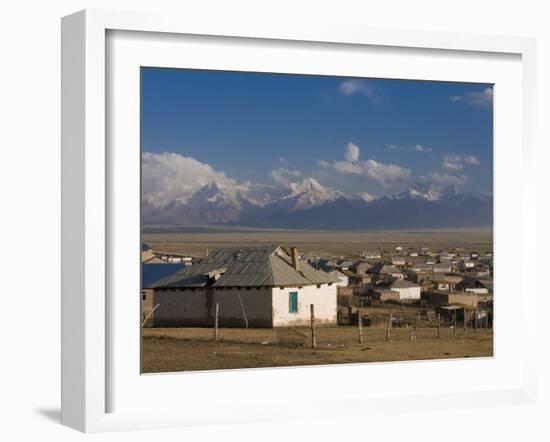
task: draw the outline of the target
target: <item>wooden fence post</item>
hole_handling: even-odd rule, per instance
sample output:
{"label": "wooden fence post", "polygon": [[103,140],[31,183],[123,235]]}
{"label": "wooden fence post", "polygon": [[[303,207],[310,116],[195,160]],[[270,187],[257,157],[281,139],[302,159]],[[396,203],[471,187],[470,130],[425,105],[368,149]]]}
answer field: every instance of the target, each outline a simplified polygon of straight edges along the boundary
{"label": "wooden fence post", "polygon": [[474,313],[474,329],[475,333],[477,333],[478,327],[478,315],[477,308]]}
{"label": "wooden fence post", "polygon": [[457,320],[457,316],[456,309],[454,311],[454,316],[453,333],[454,337],[456,337]]}
{"label": "wooden fence post", "polygon": [[359,340],[359,344],[363,344],[363,336],[362,317],[361,312],[362,311],[358,310],[358,328]]}
{"label": "wooden fence post", "polygon": [[437,336],[438,340],[440,340],[441,322],[440,313],[438,313],[437,316],[437,327],[438,325]]}
{"label": "wooden fence post", "polygon": [[463,325],[464,331],[464,337],[468,336],[467,335],[467,313],[465,307],[464,309]]}
{"label": "wooden fence post", "polygon": [[386,340],[387,342],[390,338],[390,332],[392,324],[392,312],[390,311],[389,317],[387,325],[386,334]]}
{"label": "wooden fence post", "polygon": [[311,334],[312,344],[312,348],[316,349],[316,338],[315,321],[314,308],[314,304],[310,304],[311,324]]}
{"label": "wooden fence post", "polygon": [[217,302],[215,305],[215,312],[214,331],[214,339],[216,342],[219,338],[219,332],[218,328],[219,324],[219,305]]}

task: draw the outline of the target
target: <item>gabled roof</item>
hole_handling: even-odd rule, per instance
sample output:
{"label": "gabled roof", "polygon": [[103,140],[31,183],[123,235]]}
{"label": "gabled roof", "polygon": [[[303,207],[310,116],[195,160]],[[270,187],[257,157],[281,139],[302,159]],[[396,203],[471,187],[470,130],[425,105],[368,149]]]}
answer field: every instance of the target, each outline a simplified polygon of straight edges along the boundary
{"label": "gabled roof", "polygon": [[411,282],[407,280],[401,279],[393,279],[395,280],[391,280],[379,283],[376,287],[377,288],[383,288],[387,290],[394,290],[402,288],[420,287],[420,286]]}
{"label": "gabled roof", "polygon": [[260,246],[227,247],[214,249],[202,261],[157,282],[156,287],[168,288],[185,287],[202,287],[206,286],[219,287],[249,287],[300,286],[338,282],[338,278],[325,272],[316,270],[305,262],[300,262],[298,271],[293,268],[291,258],[287,252],[277,245],[264,245]]}
{"label": "gabled roof", "polygon": [[409,281],[402,279],[398,279],[391,283],[390,287],[393,289],[403,288],[420,287],[420,286]]}
{"label": "gabled roof", "polygon": [[381,262],[372,266],[368,271],[368,273],[375,274],[392,274],[403,273],[399,269],[392,265],[389,265],[382,262]]}
{"label": "gabled roof", "polygon": [[163,259],[156,255],[152,255],[151,257],[143,261],[143,263],[150,264],[164,264],[168,262],[164,260]]}

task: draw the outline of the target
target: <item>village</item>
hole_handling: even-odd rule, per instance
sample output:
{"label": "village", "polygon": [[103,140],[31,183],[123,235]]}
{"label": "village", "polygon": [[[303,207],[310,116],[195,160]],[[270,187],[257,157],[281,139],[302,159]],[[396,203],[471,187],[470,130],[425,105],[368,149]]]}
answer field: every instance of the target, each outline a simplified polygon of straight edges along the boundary
{"label": "village", "polygon": [[346,256],[300,250],[292,245],[268,244],[235,245],[205,248],[202,256],[157,251],[144,244],[142,252],[141,322],[143,334],[142,371],[148,372],[365,362],[492,356],[493,302],[493,248],[481,250],[458,246],[441,249],[395,245],[389,247],[365,247],[359,252]]}

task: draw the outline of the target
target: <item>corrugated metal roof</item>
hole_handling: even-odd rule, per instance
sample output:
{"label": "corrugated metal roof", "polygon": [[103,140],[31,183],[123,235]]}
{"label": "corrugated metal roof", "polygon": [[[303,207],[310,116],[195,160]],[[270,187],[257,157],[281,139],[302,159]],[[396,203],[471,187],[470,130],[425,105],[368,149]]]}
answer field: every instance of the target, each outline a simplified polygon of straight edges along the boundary
{"label": "corrugated metal roof", "polygon": [[[305,262],[300,262],[298,271],[293,268],[291,258],[286,251],[277,245],[264,245],[260,246],[228,247],[214,249],[202,261],[157,282],[156,287],[170,288],[177,287],[203,287],[209,285],[215,287],[248,287],[271,286],[302,286],[307,285],[338,282],[338,278],[325,272],[314,269]],[[221,274],[218,278],[213,278],[207,274],[217,270]]]}
{"label": "corrugated metal roof", "polygon": [[418,285],[406,280],[402,279],[397,279],[391,284],[391,288],[403,288],[420,287]]}
{"label": "corrugated metal roof", "polygon": [[376,264],[368,270],[368,273],[381,274],[391,274],[402,273],[399,269],[392,265],[389,265],[385,263],[381,262]]}

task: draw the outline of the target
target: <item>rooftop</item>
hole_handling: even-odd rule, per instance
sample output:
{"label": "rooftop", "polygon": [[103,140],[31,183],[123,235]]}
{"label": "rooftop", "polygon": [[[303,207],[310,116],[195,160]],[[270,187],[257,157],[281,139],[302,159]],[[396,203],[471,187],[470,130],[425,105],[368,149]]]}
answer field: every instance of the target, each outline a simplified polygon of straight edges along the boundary
{"label": "rooftop", "polygon": [[256,246],[230,247],[217,248],[210,251],[209,255],[199,262],[161,280],[156,283],[155,287],[169,288],[186,287],[263,287],[286,286],[302,286],[338,282],[338,278],[328,273],[315,269],[305,262],[300,261],[298,271],[293,267],[290,254],[278,245],[260,245]]}

